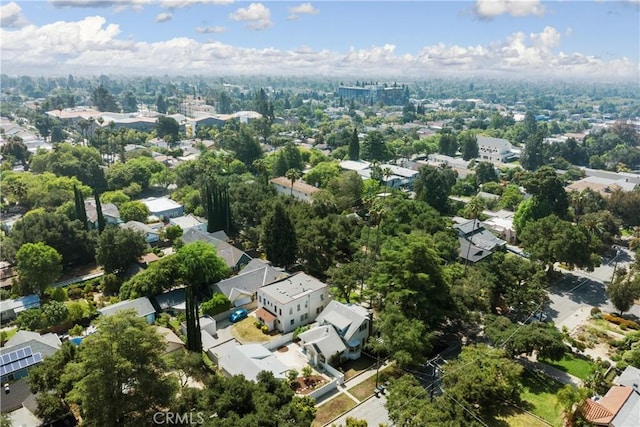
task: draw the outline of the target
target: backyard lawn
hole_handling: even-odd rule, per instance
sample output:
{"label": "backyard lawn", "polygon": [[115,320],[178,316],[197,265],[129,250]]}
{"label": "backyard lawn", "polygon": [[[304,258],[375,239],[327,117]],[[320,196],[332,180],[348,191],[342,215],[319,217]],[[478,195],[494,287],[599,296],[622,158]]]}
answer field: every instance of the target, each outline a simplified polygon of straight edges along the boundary
{"label": "backyard lawn", "polygon": [[322,405],[317,408],[316,416],[312,424],[312,427],[317,427],[322,426],[330,421],[346,412],[355,406],[356,404],[351,398],[342,393],[332,398]]}
{"label": "backyard lawn", "polygon": [[544,419],[554,426],[562,426],[562,410],[557,405],[556,393],[564,386],[562,384],[548,377],[541,373],[525,370],[522,376],[523,391],[521,397],[523,401],[522,406],[527,410]]}
{"label": "backyard lawn", "polygon": [[548,425],[544,423],[535,417],[519,409],[514,407],[510,407],[508,411],[504,412],[508,412],[495,417],[495,419],[499,424],[497,425],[507,425],[510,427],[547,427]]}
{"label": "backyard lawn", "polygon": [[271,336],[263,333],[260,329],[255,326],[255,317],[250,316],[235,324],[231,329],[231,332],[233,336],[243,343],[252,342],[265,342],[271,340]]}
{"label": "backyard lawn", "polygon": [[587,378],[594,370],[594,366],[593,362],[577,357],[567,352],[560,361],[540,360],[547,364],[577,377],[583,380]]}

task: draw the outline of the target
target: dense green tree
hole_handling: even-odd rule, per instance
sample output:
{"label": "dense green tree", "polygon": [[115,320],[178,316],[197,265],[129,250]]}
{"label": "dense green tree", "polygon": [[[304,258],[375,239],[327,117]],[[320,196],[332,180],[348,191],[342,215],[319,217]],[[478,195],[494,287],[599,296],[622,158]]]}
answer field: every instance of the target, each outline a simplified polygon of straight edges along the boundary
{"label": "dense green tree", "polygon": [[227,277],[230,272],[224,260],[217,255],[215,247],[204,242],[198,241],[186,245],[179,249],[176,255],[176,261],[180,275],[184,283],[193,286],[197,294],[205,289],[208,285],[215,283]]}
{"label": "dense green tree", "polygon": [[560,219],[554,215],[550,215],[539,220],[527,223],[519,236],[524,246],[531,254],[532,259],[539,261],[548,266],[548,272],[552,273],[554,262],[563,262],[571,268],[577,267],[591,270],[600,263],[600,258],[597,254],[600,244],[599,240],[589,235],[588,231],[582,225],[576,225]]}
{"label": "dense green tree", "polygon": [[42,297],[45,290],[62,274],[62,257],[54,248],[49,246],[42,242],[35,243],[24,243],[16,253],[16,268],[18,275],[21,294],[24,295],[35,293]]}
{"label": "dense green tree", "polygon": [[77,186],[74,185],[74,190],[75,208],[76,218],[83,224],[85,228],[88,228],[88,223],[85,202],[82,193],[78,191]]}
{"label": "dense green tree", "polygon": [[286,268],[292,265],[296,260],[297,249],[298,247],[295,229],[289,215],[281,203],[276,203],[273,209],[267,216],[262,224],[262,230],[260,242],[265,252],[267,257],[274,265]]}
{"label": "dense green tree", "polygon": [[608,285],[606,291],[609,298],[614,306],[621,314],[632,307],[636,299],[640,298],[640,275],[633,275],[633,273],[621,269],[616,271],[613,282]]}
{"label": "dense green tree", "polygon": [[523,184],[528,193],[532,195],[539,202],[548,204],[552,213],[561,218],[565,218],[566,216],[569,204],[567,193],[564,189],[564,184],[562,180],[554,169],[548,166],[542,166],[534,172],[527,174],[523,180]]}
{"label": "dense green tree", "polygon": [[482,161],[477,164],[475,168],[475,173],[478,184],[483,184],[489,182],[497,182],[498,178],[495,167],[491,162]]}
{"label": "dense green tree", "polygon": [[116,191],[107,191],[101,194],[100,197],[101,202],[106,204],[108,203],[112,203],[119,207],[123,203],[127,202],[131,200],[130,196],[129,196],[122,191],[118,190]]}
{"label": "dense green tree", "polygon": [[380,334],[380,339],[370,339],[370,344],[376,351],[380,351],[391,356],[401,367],[418,364],[422,363],[431,348],[430,343],[432,335],[428,333],[424,323],[418,319],[410,317],[399,307],[394,305],[387,305],[384,310],[380,313],[380,317],[376,323],[376,329]]}
{"label": "dense green tree", "polygon": [[138,111],[138,103],[136,98],[132,91],[126,91],[122,96],[121,100],[122,110],[125,113],[132,113]]}
{"label": "dense green tree", "polygon": [[456,134],[450,129],[446,128],[440,131],[438,141],[438,149],[439,153],[452,157],[455,156],[458,149],[458,143]]}
{"label": "dense green tree", "polygon": [[158,137],[163,139],[170,144],[178,141],[179,139],[180,125],[174,118],[166,116],[159,116],[156,122],[155,130]]}
{"label": "dense green tree", "polygon": [[452,188],[456,181],[457,172],[450,168],[436,167],[427,165],[420,168],[419,173],[415,180],[414,187],[416,194],[416,199],[424,201],[442,213],[447,212],[449,207],[449,203],[448,198]]}
{"label": "dense green tree", "polygon": [[552,360],[561,360],[566,352],[567,348],[563,341],[564,337],[562,333],[552,324],[541,322],[535,322],[522,326],[512,323],[508,318],[501,316],[492,316],[487,319],[485,329],[485,333],[495,346],[504,348],[511,357],[516,357],[522,354],[531,354],[536,350],[538,358]]}
{"label": "dense green tree", "polygon": [[48,325],[53,326],[58,325],[65,322],[69,319],[69,310],[67,306],[62,302],[54,301],[50,301],[42,306],[41,309],[46,319]]}
{"label": "dense green tree", "polygon": [[636,190],[629,192],[625,192],[619,189],[613,191],[606,200],[609,211],[610,210],[622,221],[622,225],[626,227],[631,227],[640,226],[640,215],[637,214],[640,212],[640,186],[636,186]]}
{"label": "dense green tree", "polygon": [[27,146],[20,137],[16,136],[7,138],[7,142],[0,147],[0,152],[5,160],[9,158],[12,164],[17,161],[26,166],[28,161],[31,157],[31,152],[29,151]]}
{"label": "dense green tree", "polygon": [[318,164],[310,170],[304,175],[304,180],[314,186],[321,188],[326,188],[331,180],[339,176],[341,172],[341,169],[337,161],[329,161],[325,162],[322,162]]}
{"label": "dense green tree", "polygon": [[114,97],[103,85],[99,85],[92,93],[92,101],[98,110],[102,112],[121,112]]}
{"label": "dense green tree", "polygon": [[364,188],[363,180],[357,172],[353,171],[346,171],[328,181],[327,190],[333,195],[338,211],[341,211],[361,204],[362,200],[361,200]]}
{"label": "dense green tree", "polygon": [[535,171],[546,163],[546,154],[543,140],[545,135],[541,132],[537,132],[534,134],[529,136],[520,157],[520,163],[526,170]]}
{"label": "dense green tree", "polygon": [[351,293],[360,287],[361,281],[365,272],[365,266],[363,261],[357,260],[352,262],[330,267],[327,273],[328,277],[327,282],[331,287],[335,295],[349,303],[351,298]]}
{"label": "dense green tree", "polygon": [[118,209],[122,220],[126,222],[130,221],[134,221],[145,222],[150,214],[148,207],[142,202],[137,200],[133,200],[121,204]]}
{"label": "dense green tree", "polygon": [[132,299],[143,296],[150,297],[171,289],[176,286],[179,286],[182,282],[180,275],[178,262],[175,255],[168,255],[149,265],[148,268],[140,272],[124,283],[119,290],[119,295],[121,299]]}
{"label": "dense green tree", "polygon": [[146,243],[143,234],[127,228],[123,228],[115,226],[107,226],[98,239],[95,258],[98,264],[103,266],[106,273],[112,273],[125,270],[129,264],[136,261],[139,257],[143,255],[146,248]]}
{"label": "dense green tree", "polygon": [[162,357],[165,346],[164,339],[149,325],[132,311],[125,311],[112,316],[100,318],[97,322],[97,332],[87,337],[79,349],[78,362],[65,365],[64,375],[73,375],[78,379],[69,395],[70,400],[79,402],[84,424],[88,426],[134,426],[147,423],[154,412],[166,409],[171,402],[176,390],[176,380],[171,376],[164,375],[165,363]]}
{"label": "dense green tree", "polygon": [[510,184],[505,187],[500,199],[499,203],[501,207],[509,210],[514,211],[518,208],[519,204],[524,200],[524,197],[520,190],[518,186],[514,184]]}
{"label": "dense green tree", "polygon": [[162,94],[158,94],[156,98],[155,105],[156,103],[156,110],[158,113],[165,114],[167,113],[167,107],[168,109],[167,103]]}
{"label": "dense green tree", "polygon": [[443,261],[438,255],[433,238],[423,233],[416,232],[411,234],[402,234],[396,237],[389,238],[383,243],[381,252],[370,278],[370,290],[383,307],[396,306],[400,307],[407,317],[421,320],[430,328],[434,328],[446,317],[453,305],[449,291],[449,287],[442,270]]}
{"label": "dense green tree", "polygon": [[361,157],[365,160],[383,162],[389,160],[391,157],[390,153],[386,144],[382,133],[378,131],[372,131],[365,136],[363,141],[360,153]]}
{"label": "dense green tree", "polygon": [[201,306],[202,313],[210,316],[214,316],[227,310],[231,307],[231,302],[224,294],[218,293],[214,293],[213,297],[209,300],[202,303]]}
{"label": "dense green tree", "polygon": [[451,361],[442,367],[442,377],[443,387],[446,393],[452,396],[460,402],[472,407],[478,407],[487,412],[503,405],[503,401],[518,401],[520,394],[520,377],[524,368],[518,363],[509,359],[504,350],[480,344],[472,346],[463,347],[462,352],[456,360]]}
{"label": "dense green tree", "polygon": [[100,234],[103,231],[106,226],[106,222],[105,220],[99,193],[94,188],[94,198],[96,206],[98,230]]}
{"label": "dense green tree", "polygon": [[479,152],[479,148],[477,142],[477,137],[471,133],[468,132],[461,134],[459,140],[461,153],[464,160],[470,160],[478,157]]}
{"label": "dense green tree", "polygon": [[90,188],[84,185],[75,177],[57,176],[49,172],[39,173],[4,171],[0,180],[0,185],[2,186],[3,196],[8,204],[19,204],[23,209],[28,210],[39,208],[44,208],[48,210],[54,210],[69,201],[73,202],[74,198],[74,194],[73,190],[74,184],[85,195],[91,194]]}

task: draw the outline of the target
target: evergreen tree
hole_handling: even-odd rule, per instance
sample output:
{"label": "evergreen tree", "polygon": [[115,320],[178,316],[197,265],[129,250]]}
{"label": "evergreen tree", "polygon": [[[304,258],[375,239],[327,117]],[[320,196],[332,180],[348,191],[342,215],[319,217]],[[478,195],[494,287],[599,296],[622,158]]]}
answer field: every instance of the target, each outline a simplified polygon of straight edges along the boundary
{"label": "evergreen tree", "polygon": [[297,239],[294,226],[288,214],[281,203],[275,205],[274,211],[264,220],[261,238],[261,243],[266,253],[267,257],[274,265],[286,268],[294,263],[296,259],[297,249]]}
{"label": "evergreen tree", "polygon": [[202,351],[201,331],[199,319],[198,306],[196,297],[193,290],[193,285],[189,284],[186,289],[185,299],[186,305],[187,344],[187,349],[192,352],[201,353]]}
{"label": "evergreen tree", "polygon": [[360,154],[360,148],[359,139],[358,135],[357,128],[354,127],[353,132],[351,138],[349,142],[349,159],[355,161],[359,160]]}
{"label": "evergreen tree", "polygon": [[96,203],[97,218],[98,224],[98,229],[100,233],[103,231],[106,225],[103,212],[102,210],[100,198],[98,192],[94,188],[94,196]]}
{"label": "evergreen tree", "polygon": [[74,196],[75,204],[76,218],[82,223],[84,228],[88,229],[88,224],[85,204],[84,199],[82,193],[78,190],[76,185],[74,185]]}

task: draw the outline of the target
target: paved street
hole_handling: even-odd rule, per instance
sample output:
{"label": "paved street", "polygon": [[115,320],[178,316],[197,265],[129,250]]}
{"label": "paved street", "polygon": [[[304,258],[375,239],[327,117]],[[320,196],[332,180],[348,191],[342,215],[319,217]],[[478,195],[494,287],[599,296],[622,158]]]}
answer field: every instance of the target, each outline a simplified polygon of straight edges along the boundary
{"label": "paved street", "polygon": [[367,421],[368,426],[377,426],[381,424],[391,425],[392,423],[389,418],[387,409],[385,408],[386,398],[383,394],[378,397],[372,397],[367,400],[346,413],[331,423],[332,425],[341,426],[345,425],[347,417],[350,417]]}
{"label": "paved street", "polygon": [[[611,280],[613,273],[614,265],[618,268],[628,268],[633,259],[633,252],[627,249],[622,248],[618,255],[605,259],[600,267],[596,268],[592,273],[582,270],[564,271],[565,277],[551,288],[549,295],[551,302],[545,313],[555,322],[558,327],[567,326],[570,330],[589,317],[591,308],[597,307],[606,312],[616,312],[616,310],[608,300],[606,296],[606,286]],[[640,306],[636,304],[627,314],[635,315],[640,319]]]}

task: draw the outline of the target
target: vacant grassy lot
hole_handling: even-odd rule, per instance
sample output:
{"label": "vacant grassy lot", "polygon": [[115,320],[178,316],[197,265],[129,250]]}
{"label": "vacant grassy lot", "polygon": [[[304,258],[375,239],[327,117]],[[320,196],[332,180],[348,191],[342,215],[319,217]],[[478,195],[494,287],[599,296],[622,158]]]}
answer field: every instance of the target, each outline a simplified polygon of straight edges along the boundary
{"label": "vacant grassy lot", "polygon": [[355,406],[356,404],[351,398],[344,394],[340,393],[340,394],[324,403],[324,404],[317,408],[316,416],[312,424],[312,427],[317,427],[322,426],[330,421],[346,412]]}
{"label": "vacant grassy lot", "polygon": [[[496,416],[495,419],[499,424],[495,425],[503,425],[505,424],[511,427],[548,427],[547,425],[538,419],[531,415],[519,409],[514,407],[510,407],[507,413]],[[486,420],[490,426],[492,424],[490,420]]]}
{"label": "vacant grassy lot", "polygon": [[589,376],[594,370],[594,366],[592,362],[577,357],[568,353],[559,361],[553,361],[543,360],[543,362],[563,371],[575,376],[583,380]]}
{"label": "vacant grassy lot", "polygon": [[263,333],[262,331],[255,326],[256,319],[250,316],[250,317],[244,319],[237,323],[231,328],[231,332],[233,336],[243,343],[250,342],[265,342],[270,340],[271,336]]}
{"label": "vacant grassy lot", "polygon": [[529,411],[544,419],[554,426],[562,426],[562,411],[557,405],[556,393],[563,387],[563,385],[541,373],[536,373],[525,370],[522,377],[523,391],[521,396],[523,401],[522,406]]}
{"label": "vacant grassy lot", "polygon": [[[375,375],[347,390],[356,398],[361,401],[374,394],[374,390],[376,385],[376,377]],[[379,371],[378,383],[380,384],[390,377],[397,377],[402,375],[402,371],[400,371],[393,365],[384,368]]]}

